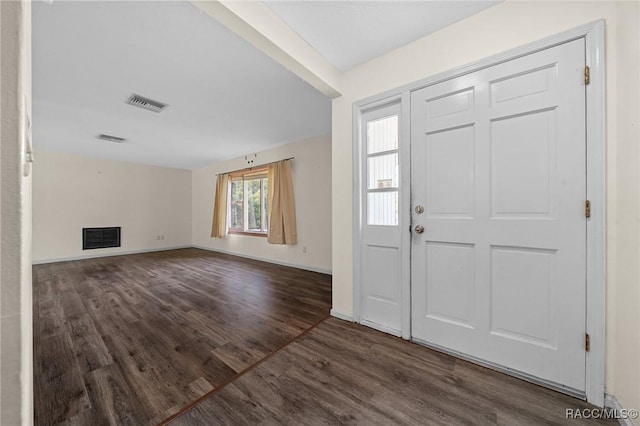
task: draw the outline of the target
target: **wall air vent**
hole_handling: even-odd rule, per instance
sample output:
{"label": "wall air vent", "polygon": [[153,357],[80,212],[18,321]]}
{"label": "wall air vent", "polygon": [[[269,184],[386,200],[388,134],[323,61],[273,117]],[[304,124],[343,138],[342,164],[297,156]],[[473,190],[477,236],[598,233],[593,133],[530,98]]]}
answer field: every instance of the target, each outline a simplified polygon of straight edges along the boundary
{"label": "wall air vent", "polygon": [[121,247],[121,227],[105,227],[103,228],[83,228],[83,250],[116,247]]}
{"label": "wall air vent", "polygon": [[121,143],[125,142],[126,140],[127,139],[111,135],[104,134],[100,134],[96,136],[97,139],[106,141],[110,142]]}
{"label": "wall air vent", "polygon": [[158,113],[164,110],[168,105],[151,99],[140,96],[136,94],[132,94],[129,98],[126,103],[141,108]]}

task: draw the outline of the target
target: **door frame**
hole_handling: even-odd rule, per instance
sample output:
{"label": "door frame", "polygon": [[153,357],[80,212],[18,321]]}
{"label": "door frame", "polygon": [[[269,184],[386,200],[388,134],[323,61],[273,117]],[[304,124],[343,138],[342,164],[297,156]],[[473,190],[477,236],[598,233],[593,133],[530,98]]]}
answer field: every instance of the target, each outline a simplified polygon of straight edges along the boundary
{"label": "door frame", "polygon": [[586,332],[590,337],[590,351],[586,352],[586,401],[600,407],[604,405],[605,359],[605,291],[606,185],[605,174],[606,140],[605,103],[605,20],[599,20],[578,27],[432,76],[353,103],[353,235],[354,277],[353,320],[360,323],[361,271],[362,264],[361,253],[362,236],[361,231],[364,218],[362,185],[363,161],[361,126],[362,114],[368,110],[390,103],[400,103],[400,136],[399,145],[400,167],[400,196],[399,200],[401,241],[402,307],[402,338],[411,339],[410,308],[410,243],[411,209],[410,178],[410,111],[409,98],[412,91],[432,85],[581,38],[585,40],[586,65],[590,68],[590,81],[586,88],[586,136],[587,198],[591,203],[591,218],[587,221],[586,232]]}

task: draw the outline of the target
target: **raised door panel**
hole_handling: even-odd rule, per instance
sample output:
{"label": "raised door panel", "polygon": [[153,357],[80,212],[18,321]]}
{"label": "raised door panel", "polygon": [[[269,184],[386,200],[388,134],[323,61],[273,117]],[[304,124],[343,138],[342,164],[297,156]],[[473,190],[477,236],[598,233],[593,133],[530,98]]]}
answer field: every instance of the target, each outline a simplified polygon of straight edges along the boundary
{"label": "raised door panel", "polygon": [[584,68],[584,40],[576,40],[412,92],[411,157],[412,205],[425,205],[426,214],[412,213],[413,226],[422,225],[426,231],[412,236],[412,336],[416,340],[462,354],[564,387],[578,394],[585,389],[585,352],[581,341],[585,331],[586,224],[583,209],[586,188],[585,93],[580,71]]}

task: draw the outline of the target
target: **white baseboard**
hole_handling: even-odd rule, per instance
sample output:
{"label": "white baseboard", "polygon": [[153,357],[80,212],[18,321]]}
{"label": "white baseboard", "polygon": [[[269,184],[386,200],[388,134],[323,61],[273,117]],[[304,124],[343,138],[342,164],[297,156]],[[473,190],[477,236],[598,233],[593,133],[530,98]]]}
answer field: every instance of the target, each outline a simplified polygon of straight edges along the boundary
{"label": "white baseboard", "polygon": [[339,319],[351,322],[353,322],[353,318],[352,316],[335,310],[336,309],[331,309],[330,314],[332,316]]}
{"label": "white baseboard", "polygon": [[[612,409],[619,413],[623,412],[623,407],[614,395],[609,394],[605,394],[605,407]],[[620,425],[625,426],[634,426],[636,425],[633,420],[628,418],[626,419],[618,419]]]}
{"label": "white baseboard", "polygon": [[225,250],[220,250],[198,245],[182,245],[180,246],[175,246],[124,251],[104,253],[96,253],[92,252],[85,255],[54,258],[50,258],[34,260],[32,262],[33,265],[53,263],[78,260],[83,260],[97,258],[145,253],[190,248],[194,248],[227,254],[236,256],[280,265],[324,274],[331,275],[332,271],[328,269],[304,265],[289,263],[261,257],[247,255]]}
{"label": "white baseboard", "polygon": [[330,275],[333,273],[330,269],[320,268],[312,266],[289,263],[262,257],[248,255],[240,253],[220,249],[216,249],[209,247],[198,245],[192,245],[193,248],[222,253],[245,258],[271,263],[294,268],[299,269]]}
{"label": "white baseboard", "polygon": [[182,245],[180,246],[175,246],[156,248],[123,251],[104,253],[98,253],[92,252],[85,255],[55,258],[40,259],[31,261],[33,265],[53,263],[69,261],[108,257],[126,255],[146,253],[164,251],[180,249],[191,248],[191,245]]}

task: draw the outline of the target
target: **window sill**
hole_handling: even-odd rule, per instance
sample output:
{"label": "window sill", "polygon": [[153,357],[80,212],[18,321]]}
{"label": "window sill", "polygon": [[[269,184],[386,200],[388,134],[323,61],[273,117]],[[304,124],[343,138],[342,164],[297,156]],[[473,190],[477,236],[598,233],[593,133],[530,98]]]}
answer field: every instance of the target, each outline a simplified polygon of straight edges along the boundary
{"label": "window sill", "polygon": [[251,236],[260,237],[267,237],[267,233],[258,232],[244,231],[233,230],[229,230],[228,234],[239,235]]}

